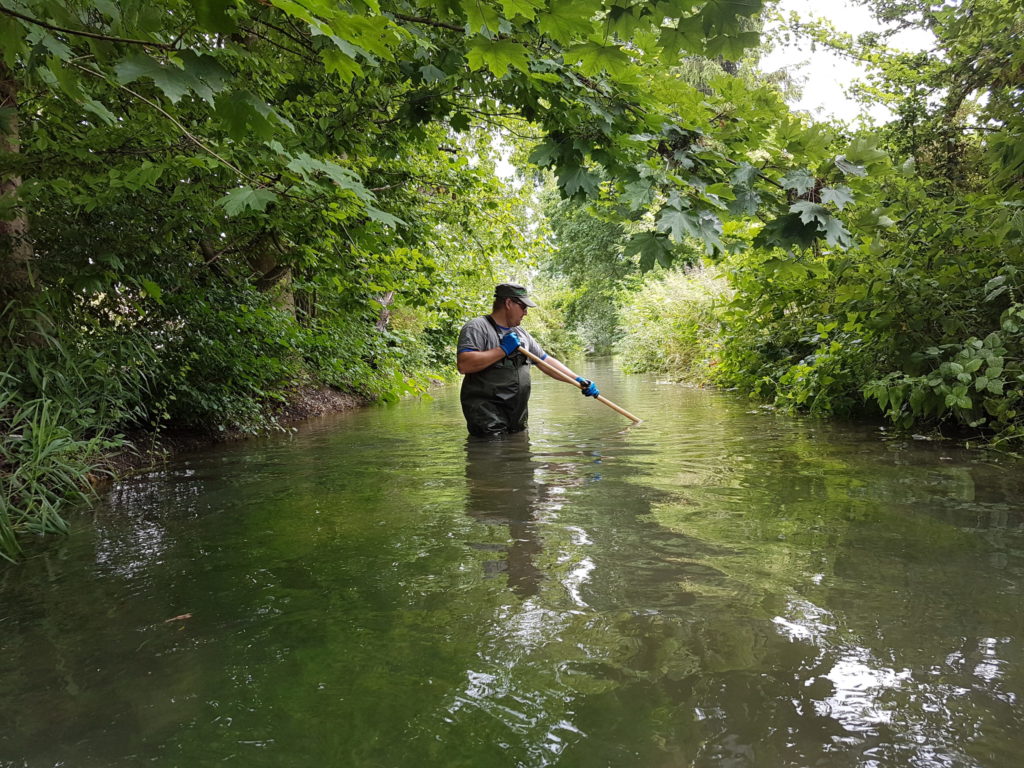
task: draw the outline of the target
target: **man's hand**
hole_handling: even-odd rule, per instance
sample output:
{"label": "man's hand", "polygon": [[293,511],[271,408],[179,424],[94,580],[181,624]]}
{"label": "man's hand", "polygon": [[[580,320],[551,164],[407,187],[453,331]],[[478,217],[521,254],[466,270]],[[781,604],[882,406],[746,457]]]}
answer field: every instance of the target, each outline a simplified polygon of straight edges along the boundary
{"label": "man's hand", "polygon": [[582,377],[576,377],[576,381],[582,385],[581,394],[585,396],[595,397],[596,398],[600,393],[598,389],[593,382]]}
{"label": "man's hand", "polygon": [[500,342],[501,349],[505,352],[505,356],[507,357],[514,353],[523,344],[514,330],[503,337]]}

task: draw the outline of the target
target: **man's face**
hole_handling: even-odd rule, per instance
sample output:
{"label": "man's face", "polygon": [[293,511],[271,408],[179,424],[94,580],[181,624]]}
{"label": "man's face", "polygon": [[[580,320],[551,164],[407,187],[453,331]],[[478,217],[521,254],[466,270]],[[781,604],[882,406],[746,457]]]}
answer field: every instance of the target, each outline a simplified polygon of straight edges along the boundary
{"label": "man's face", "polygon": [[515,299],[507,299],[506,306],[507,316],[511,327],[520,325],[527,313],[528,309],[524,304]]}

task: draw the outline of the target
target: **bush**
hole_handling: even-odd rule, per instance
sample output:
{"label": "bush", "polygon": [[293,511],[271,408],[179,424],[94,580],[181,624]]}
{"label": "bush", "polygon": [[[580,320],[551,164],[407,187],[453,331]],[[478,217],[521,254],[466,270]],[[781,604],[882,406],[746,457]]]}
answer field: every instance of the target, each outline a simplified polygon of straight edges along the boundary
{"label": "bush", "polygon": [[720,348],[720,324],[717,310],[730,296],[723,279],[712,268],[696,267],[685,271],[671,271],[649,280],[637,291],[628,296],[620,309],[625,333],[617,348],[624,369],[628,372],[651,372],[668,375],[674,379],[703,384],[711,381]]}

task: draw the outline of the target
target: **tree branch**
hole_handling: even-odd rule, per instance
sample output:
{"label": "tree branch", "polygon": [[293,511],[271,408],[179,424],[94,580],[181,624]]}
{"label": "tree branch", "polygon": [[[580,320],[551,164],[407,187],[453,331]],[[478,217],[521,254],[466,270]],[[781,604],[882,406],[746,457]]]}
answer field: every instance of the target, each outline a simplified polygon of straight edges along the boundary
{"label": "tree branch", "polygon": [[416,24],[421,24],[463,33],[465,32],[464,27],[454,24],[438,21],[424,17],[417,17],[400,14],[392,14],[394,18],[403,21]]}
{"label": "tree branch", "polygon": [[0,13],[11,16],[35,25],[57,32],[111,42],[117,42],[156,48],[164,50],[175,50],[175,46],[170,44],[112,36],[81,30],[76,30],[59,27],[19,13],[4,7],[0,6]]}
{"label": "tree branch", "polygon": [[[260,186],[258,182],[217,153],[189,131],[185,126],[157,104],[124,85],[117,83],[111,83],[118,87],[156,110],[176,126],[188,139],[241,177]],[[75,68],[105,81],[110,82],[103,74],[77,64],[72,64]]]}

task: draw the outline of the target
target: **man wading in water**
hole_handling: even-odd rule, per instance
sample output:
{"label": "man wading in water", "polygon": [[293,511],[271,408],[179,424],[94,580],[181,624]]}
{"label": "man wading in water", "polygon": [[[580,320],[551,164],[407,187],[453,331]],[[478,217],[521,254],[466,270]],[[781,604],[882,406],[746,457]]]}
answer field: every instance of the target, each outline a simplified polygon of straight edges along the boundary
{"label": "man wading in water", "polygon": [[457,349],[458,371],[465,375],[461,390],[461,404],[470,434],[481,436],[492,436],[523,431],[527,425],[530,388],[529,358],[517,351],[521,345],[545,362],[540,369],[553,378],[560,380],[547,366],[565,373],[583,385],[582,394],[596,398],[600,392],[592,382],[580,377],[558,360],[548,355],[520,325],[529,308],[537,306],[528,297],[527,290],[521,285],[505,283],[496,286],[491,314],[470,320],[460,331]]}

